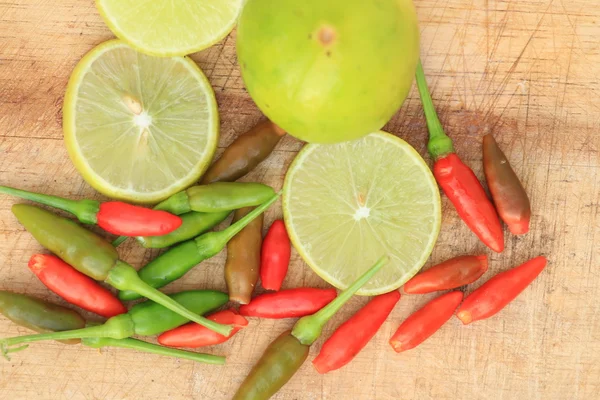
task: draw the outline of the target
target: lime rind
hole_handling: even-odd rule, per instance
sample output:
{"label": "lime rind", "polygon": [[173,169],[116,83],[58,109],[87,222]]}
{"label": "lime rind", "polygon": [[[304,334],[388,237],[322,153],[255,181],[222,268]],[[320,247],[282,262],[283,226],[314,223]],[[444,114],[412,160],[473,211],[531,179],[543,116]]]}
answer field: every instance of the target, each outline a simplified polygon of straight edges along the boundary
{"label": "lime rind", "polygon": [[[283,209],[284,217],[292,243],[306,263],[322,278],[337,288],[343,289],[361,274],[382,254],[388,254],[392,261],[357,294],[372,296],[397,289],[420,270],[429,257],[439,234],[441,222],[441,209],[439,191],[432,173],[420,155],[403,140],[384,132],[377,132],[357,141],[331,145],[308,144],[298,155],[290,167],[284,183]],[[376,149],[374,153],[362,151],[370,148]],[[302,173],[308,169],[311,173]]]}
{"label": "lime rind", "polygon": [[175,2],[168,0],[96,0],[97,7],[103,19],[112,32],[119,38],[125,41],[132,47],[145,54],[161,57],[182,56],[203,50],[215,44],[227,36],[234,28],[243,5],[244,0],[212,0]]}
{"label": "lime rind", "polygon": [[[113,198],[142,203],[157,202],[196,182],[208,167],[214,155],[218,141],[219,118],[213,90],[204,74],[193,61],[185,57],[157,58],[138,53],[121,40],[111,40],[101,44],[85,55],[76,67],[69,81],[63,107],[63,127],[68,153],[77,169],[88,183],[100,192]],[[148,135],[140,135],[140,127],[132,126],[133,114],[123,99],[128,93],[142,102],[148,114],[155,120],[148,120]]]}

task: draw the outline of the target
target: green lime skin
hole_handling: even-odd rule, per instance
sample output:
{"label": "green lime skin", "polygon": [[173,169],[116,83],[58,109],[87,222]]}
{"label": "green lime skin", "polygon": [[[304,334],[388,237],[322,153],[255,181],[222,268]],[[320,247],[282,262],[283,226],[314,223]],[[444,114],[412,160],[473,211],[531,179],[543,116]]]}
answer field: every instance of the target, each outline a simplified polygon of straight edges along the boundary
{"label": "green lime skin", "polygon": [[412,0],[248,0],[240,17],[237,34],[237,53],[243,79],[250,95],[261,110],[268,118],[293,136],[310,143],[334,143],[356,139],[382,128],[398,110],[407,96],[413,81],[419,56],[419,33],[417,16]]}

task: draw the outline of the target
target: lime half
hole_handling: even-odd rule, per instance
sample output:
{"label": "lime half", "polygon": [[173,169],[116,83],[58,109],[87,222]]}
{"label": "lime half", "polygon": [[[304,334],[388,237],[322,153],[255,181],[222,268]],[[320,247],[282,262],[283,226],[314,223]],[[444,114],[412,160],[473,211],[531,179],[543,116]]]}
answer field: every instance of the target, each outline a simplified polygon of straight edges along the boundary
{"label": "lime half", "polygon": [[219,41],[229,34],[234,27],[243,4],[243,0],[188,0],[180,1],[166,0],[96,0],[97,7],[107,25],[116,36],[128,42],[131,46],[144,53],[157,56],[182,56],[205,49]]}
{"label": "lime half", "polygon": [[139,53],[120,40],[111,40],[96,47],[79,62],[69,80],[63,108],[63,127],[67,149],[74,164],[85,180],[98,191],[110,197],[141,203],[158,202],[196,182],[211,162],[217,144],[219,122],[216,102],[212,88],[202,72],[192,60],[183,57],[165,58],[152,57]]}
{"label": "lime half", "polygon": [[431,171],[420,155],[406,142],[388,133],[378,131],[358,140],[332,145],[309,144],[299,154],[290,167],[285,180],[283,202],[284,217],[292,243],[306,262],[318,275],[337,288],[344,289],[361,275],[382,255],[388,255],[391,261],[357,293],[363,295],[375,295],[385,293],[398,288],[418,272],[427,260],[437,239],[441,222],[441,211],[439,191]]}

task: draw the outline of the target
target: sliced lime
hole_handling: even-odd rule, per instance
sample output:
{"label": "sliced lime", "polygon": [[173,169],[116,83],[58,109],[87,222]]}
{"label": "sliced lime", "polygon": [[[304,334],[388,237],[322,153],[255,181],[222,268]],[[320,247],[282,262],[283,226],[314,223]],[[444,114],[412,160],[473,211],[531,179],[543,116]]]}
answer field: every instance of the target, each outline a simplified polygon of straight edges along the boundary
{"label": "sliced lime", "polygon": [[216,101],[211,86],[202,72],[192,60],[183,57],[165,58],[152,57],[139,53],[120,40],[111,40],[96,47],[81,60],[73,72],[68,85],[63,108],[63,126],[68,152],[77,169],[88,183],[101,193],[114,198],[146,203],[157,202],[196,182],[209,165],[216,149],[219,122]]}
{"label": "sliced lime", "polygon": [[437,239],[441,222],[441,211],[439,191],[430,169],[418,153],[406,142],[388,133],[378,131],[358,140],[332,145],[308,144],[298,155],[288,170],[284,186],[283,208],[285,220],[291,240],[301,256],[316,273],[337,288],[344,289],[360,276],[383,254],[390,256],[390,263],[357,293],[364,295],[376,295],[397,289],[421,269],[428,258]]}
{"label": "sliced lime", "polygon": [[243,4],[243,0],[209,0],[187,1],[157,0],[95,0],[99,11],[106,23],[114,34],[127,42],[133,47],[144,53],[157,56],[181,56],[202,50],[214,44],[225,37],[234,27]]}

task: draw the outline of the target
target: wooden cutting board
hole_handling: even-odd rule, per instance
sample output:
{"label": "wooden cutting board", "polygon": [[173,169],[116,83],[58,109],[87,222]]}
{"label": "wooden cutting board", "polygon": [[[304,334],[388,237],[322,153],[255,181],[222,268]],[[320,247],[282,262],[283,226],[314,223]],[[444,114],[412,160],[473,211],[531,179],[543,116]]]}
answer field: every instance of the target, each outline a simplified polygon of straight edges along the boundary
{"label": "wooden cutting board", "polygon": [[[597,399],[600,388],[600,275],[599,263],[600,145],[600,11],[597,0],[415,0],[421,25],[423,62],[442,122],[455,142],[457,151],[481,178],[481,137],[493,132],[531,195],[533,213],[531,233],[524,237],[506,236],[506,252],[492,255],[468,230],[445,199],[442,232],[429,264],[457,255],[487,253],[492,258],[487,278],[542,253],[550,259],[549,267],[521,296],[494,318],[465,327],[454,318],[421,347],[399,355],[392,351],[387,340],[403,319],[434,296],[404,296],[383,328],[351,364],[336,372],[320,377],[308,362],[275,398],[281,400],[350,399],[368,400],[451,399]],[[62,144],[61,107],[67,80],[75,64],[89,49],[113,36],[100,19],[92,0],[0,0],[0,183],[73,198],[101,198],[75,171]],[[228,356],[227,366],[210,366],[116,349],[102,351],[48,342],[36,344],[0,364],[0,399],[141,399],[229,399],[269,342],[295,321],[253,320],[248,328],[223,345],[205,351]],[[245,89],[236,65],[235,33],[219,44],[193,56],[208,76],[217,94],[222,123],[220,145],[221,149],[262,118]],[[0,287],[60,302],[25,267],[31,254],[42,249],[16,221],[9,210],[15,199],[0,196]],[[426,130],[418,95],[415,89],[386,129],[410,142],[426,158]],[[287,167],[303,144],[287,136],[274,154],[246,179],[280,187]],[[196,288],[224,289],[222,254],[198,266],[183,279],[168,287],[169,291]],[[325,286],[294,252],[286,287]],[[124,259],[139,267],[157,254],[129,243],[118,250]],[[325,328],[324,337],[367,301],[357,297]],[[1,338],[29,332],[0,317]],[[282,212],[276,206],[266,214],[266,226]],[[311,349],[311,360],[321,347],[322,339]],[[465,289],[471,292],[480,282]]]}

